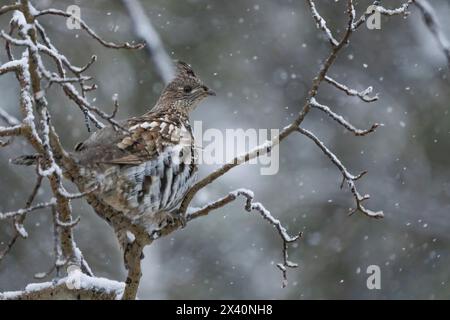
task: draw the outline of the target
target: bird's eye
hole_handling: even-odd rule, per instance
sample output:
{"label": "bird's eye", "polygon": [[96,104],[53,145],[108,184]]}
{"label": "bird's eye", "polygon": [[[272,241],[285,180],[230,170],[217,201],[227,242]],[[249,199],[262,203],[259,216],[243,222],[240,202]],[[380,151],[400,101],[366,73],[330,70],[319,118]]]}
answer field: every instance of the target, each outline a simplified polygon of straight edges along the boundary
{"label": "bird's eye", "polygon": [[186,86],[184,86],[183,91],[186,93],[190,93],[192,91],[192,87],[188,85]]}

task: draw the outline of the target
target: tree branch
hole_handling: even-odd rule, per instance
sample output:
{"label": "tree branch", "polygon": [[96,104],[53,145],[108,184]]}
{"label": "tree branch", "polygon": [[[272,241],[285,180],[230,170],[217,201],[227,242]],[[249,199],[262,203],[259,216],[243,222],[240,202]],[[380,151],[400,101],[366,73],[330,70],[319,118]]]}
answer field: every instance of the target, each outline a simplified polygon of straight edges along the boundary
{"label": "tree branch", "polygon": [[0,117],[4,122],[10,126],[14,126],[19,124],[21,122],[16,118],[14,117],[4,110],[0,108]]}
{"label": "tree branch", "polygon": [[325,81],[334,86],[340,90],[345,92],[348,96],[355,96],[359,97],[362,101],[367,102],[373,102],[378,100],[379,98],[378,94],[372,97],[368,96],[373,92],[373,87],[370,86],[364,90],[359,92],[353,89],[351,89],[328,76],[325,76]]}
{"label": "tree branch", "polygon": [[[380,14],[388,16],[401,15],[407,16],[409,14],[408,9],[410,5],[416,1],[417,0],[408,0],[408,1],[404,3],[400,6],[397,8],[392,9],[388,9],[380,5],[380,1],[374,1],[373,5],[376,6],[376,9]],[[366,11],[359,19],[354,22],[353,27],[354,31],[356,29],[365,22],[367,18],[373,14],[373,12],[368,12]]]}
{"label": "tree branch", "polygon": [[15,291],[0,293],[0,300],[39,300],[68,299],[72,300],[89,299],[106,300],[121,299],[125,285],[123,283],[103,278],[95,277],[91,277],[75,269],[67,277],[60,279],[55,282],[48,282],[32,284],[27,285],[23,291]]}
{"label": "tree branch", "polygon": [[50,201],[42,203],[26,208],[15,210],[17,211],[12,211],[4,213],[0,213],[0,220],[3,220],[16,217],[18,216],[22,216],[28,213],[32,212],[36,210],[50,207],[55,205],[57,200],[53,197]]}
{"label": "tree branch", "polygon": [[332,46],[336,47],[339,43],[334,37],[331,31],[328,27],[326,21],[318,12],[315,5],[315,2],[311,0],[307,0],[307,2],[310,8],[313,17],[316,23],[317,27],[323,31],[325,35],[328,39]]}
{"label": "tree branch", "polygon": [[382,211],[375,212],[365,208],[363,205],[364,201],[369,199],[369,195],[361,196],[356,188],[355,181],[361,178],[367,172],[363,172],[356,176],[352,175],[345,167],[341,162],[336,155],[335,155],[311,132],[307,130],[302,128],[298,128],[298,132],[299,132],[312,140],[324,153],[341,172],[343,176],[343,181],[347,182],[350,189],[354,196],[356,203],[356,208],[351,210],[350,215],[357,211],[361,212],[369,217],[376,218],[382,218],[384,215]]}
{"label": "tree branch", "polygon": [[328,116],[337,122],[356,136],[364,136],[375,131],[380,125],[381,124],[376,123],[372,125],[369,129],[363,130],[355,128],[352,124],[347,121],[341,116],[335,113],[328,107],[317,102],[315,98],[311,98],[311,105],[312,107],[320,110],[327,114]]}
{"label": "tree branch", "polygon": [[[349,25],[342,39],[337,45],[332,48],[331,52],[325,61],[318,74],[314,79],[305,102],[300,112],[293,122],[282,130],[278,136],[276,136],[262,145],[255,148],[249,152],[236,157],[204,178],[199,181],[188,191],[181,204],[180,209],[181,214],[185,215],[189,205],[196,193],[235,167],[257,157],[267,154],[273,147],[277,145],[292,133],[297,131],[297,129],[303,121],[306,116],[309,112],[311,107],[310,100],[317,95],[319,87],[331,66],[337,58],[338,54],[346,44],[353,30]],[[315,3],[311,0],[306,0],[308,4]],[[313,17],[315,13],[311,7]]]}
{"label": "tree branch", "polygon": [[118,44],[104,40],[80,18],[64,11],[56,9],[46,9],[48,10],[43,10],[39,12],[35,16],[35,18],[46,15],[53,15],[60,16],[73,19],[80,23],[81,28],[85,30],[88,34],[96,40],[102,45],[108,48],[117,49],[140,49],[144,47],[144,44],[139,44],[133,45],[127,42],[123,44]]}
{"label": "tree branch", "polygon": [[5,5],[0,7],[0,15],[4,14],[11,11],[17,10],[22,6],[18,3],[14,3],[16,4]]}
{"label": "tree branch", "polygon": [[283,263],[276,264],[282,272],[283,276],[283,287],[287,286],[287,277],[286,268],[296,268],[298,265],[288,260],[288,252],[287,254],[288,244],[296,241],[301,237],[302,233],[300,233],[294,236],[290,236],[279,220],[273,217],[271,213],[259,202],[254,202],[254,194],[252,191],[245,189],[238,189],[219,199],[199,209],[188,212],[186,218],[189,221],[207,215],[212,211],[223,207],[237,199],[239,195],[246,199],[245,205],[245,209],[247,212],[256,211],[270,224],[276,228],[283,242]]}

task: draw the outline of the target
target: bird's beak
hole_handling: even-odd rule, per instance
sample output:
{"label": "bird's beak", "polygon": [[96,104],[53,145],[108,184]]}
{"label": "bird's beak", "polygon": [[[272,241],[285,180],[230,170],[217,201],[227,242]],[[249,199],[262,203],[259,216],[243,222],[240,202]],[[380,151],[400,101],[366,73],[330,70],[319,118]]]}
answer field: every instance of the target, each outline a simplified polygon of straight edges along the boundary
{"label": "bird's beak", "polygon": [[203,86],[203,89],[206,94],[207,95],[212,96],[216,96],[216,93],[211,89],[206,86]]}

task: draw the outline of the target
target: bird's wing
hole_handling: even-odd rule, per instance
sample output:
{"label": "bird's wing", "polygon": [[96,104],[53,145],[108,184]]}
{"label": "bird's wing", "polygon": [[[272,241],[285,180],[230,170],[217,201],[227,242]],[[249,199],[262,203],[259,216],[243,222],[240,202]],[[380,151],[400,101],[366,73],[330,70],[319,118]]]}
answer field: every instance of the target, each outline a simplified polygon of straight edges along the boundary
{"label": "bird's wing", "polygon": [[153,159],[163,152],[169,146],[181,145],[183,147],[190,146],[192,137],[190,130],[177,119],[172,118],[168,116],[154,115],[152,114],[130,119],[125,122],[125,126],[129,132],[117,131],[109,127],[98,131],[86,141],[76,147],[82,157],[89,163],[98,163],[128,165],[138,165]]}

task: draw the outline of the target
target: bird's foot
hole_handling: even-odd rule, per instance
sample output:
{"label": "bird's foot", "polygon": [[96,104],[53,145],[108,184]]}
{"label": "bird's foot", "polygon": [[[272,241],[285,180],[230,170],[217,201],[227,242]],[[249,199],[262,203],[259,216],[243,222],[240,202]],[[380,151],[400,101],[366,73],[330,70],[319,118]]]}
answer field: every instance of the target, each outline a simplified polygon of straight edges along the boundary
{"label": "bird's foot", "polygon": [[183,229],[186,225],[187,224],[187,220],[185,216],[180,214],[177,212],[172,212],[170,213],[166,213],[165,220],[164,218],[165,221],[160,223],[160,227],[163,227],[163,225],[170,226],[175,226],[180,224]]}
{"label": "bird's foot", "polygon": [[187,220],[185,215],[178,215],[178,219],[180,223],[182,228],[185,228],[187,224]]}

